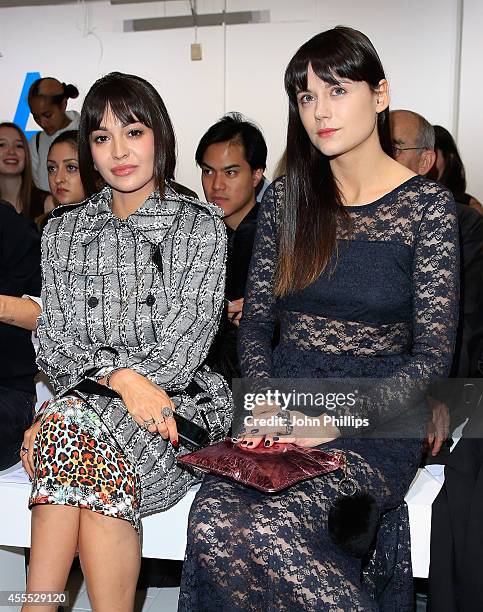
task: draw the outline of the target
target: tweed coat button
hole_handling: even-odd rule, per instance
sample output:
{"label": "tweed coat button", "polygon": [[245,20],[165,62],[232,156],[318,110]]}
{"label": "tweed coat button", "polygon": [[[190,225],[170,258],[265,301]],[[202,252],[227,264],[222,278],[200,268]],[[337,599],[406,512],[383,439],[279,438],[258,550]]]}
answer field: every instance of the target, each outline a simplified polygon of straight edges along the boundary
{"label": "tweed coat button", "polygon": [[150,307],[154,305],[156,301],[155,297],[151,294],[149,294],[146,299],[145,303]]}
{"label": "tweed coat button", "polygon": [[99,301],[95,296],[91,296],[88,300],[88,305],[90,308],[94,308],[98,305]]}

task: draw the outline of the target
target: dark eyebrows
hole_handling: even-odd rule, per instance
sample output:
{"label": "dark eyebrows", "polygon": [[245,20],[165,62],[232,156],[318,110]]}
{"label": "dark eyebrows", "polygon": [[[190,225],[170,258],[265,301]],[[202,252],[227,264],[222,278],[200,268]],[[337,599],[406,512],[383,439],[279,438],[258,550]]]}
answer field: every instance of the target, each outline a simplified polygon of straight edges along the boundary
{"label": "dark eyebrows", "polygon": [[[241,168],[240,164],[234,164],[221,168],[225,171],[233,169],[237,169]],[[201,167],[204,168],[211,170],[215,170],[216,169],[210,166],[210,165],[203,162],[200,163]]]}
{"label": "dark eyebrows", "polygon": [[[134,122],[123,125],[122,124],[122,128],[127,128],[136,125],[141,125],[145,127],[147,127],[145,124],[140,121],[134,121]],[[91,131],[94,131],[92,132],[99,131],[104,131],[108,132],[109,130],[108,128],[102,125],[99,126],[99,127]]]}

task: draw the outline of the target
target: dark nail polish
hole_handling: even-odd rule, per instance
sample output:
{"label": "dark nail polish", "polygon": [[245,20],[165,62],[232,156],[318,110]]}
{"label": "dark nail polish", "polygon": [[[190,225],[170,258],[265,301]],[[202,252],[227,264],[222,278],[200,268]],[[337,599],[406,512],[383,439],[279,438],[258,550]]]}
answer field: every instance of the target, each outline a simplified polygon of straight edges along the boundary
{"label": "dark nail polish", "polygon": [[273,441],[278,442],[280,440],[279,436],[274,436],[273,439]]}
{"label": "dark nail polish", "polygon": [[251,434],[255,434],[259,432],[259,429],[252,429],[251,432]]}
{"label": "dark nail polish", "polygon": [[231,438],[232,443],[236,444],[238,442],[238,438],[234,437]]}
{"label": "dark nail polish", "polygon": [[175,448],[177,448],[179,444],[178,440],[173,440],[172,442],[172,446]]}
{"label": "dark nail polish", "polygon": [[246,445],[248,446],[252,446],[253,444],[253,442],[250,442]]}
{"label": "dark nail polish", "polygon": [[246,441],[242,442],[242,445],[247,445],[248,443],[249,442]]}
{"label": "dark nail polish", "polygon": [[264,445],[266,447],[270,446],[270,442],[269,440],[265,440]]}

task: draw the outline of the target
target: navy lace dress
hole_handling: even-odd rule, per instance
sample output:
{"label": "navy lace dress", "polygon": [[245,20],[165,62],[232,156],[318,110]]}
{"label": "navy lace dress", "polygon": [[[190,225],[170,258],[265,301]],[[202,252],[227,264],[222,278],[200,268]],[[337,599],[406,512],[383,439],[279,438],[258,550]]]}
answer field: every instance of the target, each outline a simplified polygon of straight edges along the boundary
{"label": "navy lace dress", "polygon": [[[277,180],[266,193],[260,214],[240,336],[242,372],[249,377],[334,378],[349,377],[394,378],[401,382],[447,375],[451,366],[457,311],[458,289],[458,244],[455,208],[451,195],[442,186],[415,176],[380,199],[368,205],[350,207],[351,229],[338,228],[338,260],[333,274],[324,273],[308,288],[277,301],[273,295],[278,204],[284,196],[284,180]],[[327,529],[327,513],[338,495],[337,484],[340,477],[335,473],[301,483],[277,495],[267,495],[214,476],[206,476],[192,507],[188,530],[188,543],[179,603],[179,611],[382,611],[412,611],[411,589],[412,579],[407,509],[403,500],[420,461],[421,441],[417,439],[351,438],[342,436],[323,448],[345,450],[351,465],[351,475],[376,498],[382,516],[376,547],[367,565],[343,552],[332,542]],[[389,409],[385,403],[367,407],[371,418],[384,423]],[[281,320],[280,343],[273,352],[271,340],[275,319]]]}

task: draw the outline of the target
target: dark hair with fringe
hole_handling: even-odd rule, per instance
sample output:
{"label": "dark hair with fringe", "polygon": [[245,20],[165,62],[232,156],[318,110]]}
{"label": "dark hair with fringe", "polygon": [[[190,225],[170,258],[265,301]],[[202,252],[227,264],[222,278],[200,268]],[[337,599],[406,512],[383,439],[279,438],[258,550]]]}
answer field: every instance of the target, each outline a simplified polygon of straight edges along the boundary
{"label": "dark hair with fringe", "polygon": [[42,77],[33,82],[29,89],[28,96],[28,103],[35,97],[41,96],[49,99],[52,104],[60,105],[65,99],[73,98],[77,98],[79,94],[78,88],[72,84],[60,83],[63,89],[62,93],[53,95],[45,94],[40,91],[42,82],[46,80],[54,80],[58,82],[58,80],[53,77]]}
{"label": "dark hair with fringe", "polygon": [[[59,144],[66,143],[70,144],[79,156],[79,130],[66,130],[57,136],[51,144],[49,148],[49,154],[54,146]],[[94,168],[95,184],[95,192],[100,191],[105,184],[104,180],[102,178],[98,172]]]}
{"label": "dark hair with fringe", "polygon": [[77,152],[79,147],[78,138],[79,134],[78,130],[66,130],[57,136],[54,140],[50,145],[49,149],[49,153],[55,145],[63,143],[70,143]]}
{"label": "dark hair with fringe", "polygon": [[24,133],[20,127],[14,123],[10,122],[0,122],[0,128],[5,127],[15,129],[19,135],[21,141],[22,141],[25,152],[25,165],[21,175],[22,182],[21,183],[20,194],[19,194],[22,207],[21,214],[30,220],[32,217],[31,205],[32,193],[34,187],[30,152],[28,142]]}
{"label": "dark hair with fringe", "polygon": [[106,109],[110,109],[123,125],[139,122],[153,130],[154,142],[154,182],[162,198],[164,194],[165,180],[174,178],[176,159],[176,143],[173,127],[163,100],[153,86],[141,77],[117,72],[113,72],[97,80],[88,92],[82,107],[79,128],[79,160],[81,179],[88,197],[96,192],[98,184],[98,174],[95,169],[91,152],[90,139],[91,133],[99,128]]}
{"label": "dark hair with fringe", "polygon": [[265,140],[260,129],[255,125],[244,118],[242,114],[235,112],[227,114],[209,128],[202,137],[196,150],[195,157],[196,162],[200,167],[203,162],[203,158],[207,148],[211,145],[223,142],[232,142],[241,144],[243,146],[245,159],[253,171],[259,169],[265,170],[266,166],[267,148]]}
{"label": "dark hair with fringe", "polygon": [[466,178],[464,165],[458,150],[456,143],[448,130],[441,126],[435,124],[434,128],[435,136],[435,150],[440,150],[444,161],[444,168],[441,176],[438,179],[436,165],[433,166],[433,173],[431,177],[438,181],[446,187],[452,192],[455,201],[461,202],[465,200],[466,184]]}
{"label": "dark hair with fringe", "polygon": [[[289,115],[287,133],[285,198],[281,207],[278,234],[278,258],[274,293],[279,296],[304,289],[316,279],[327,266],[336,248],[336,232],[338,219],[348,223],[348,215],[343,205],[341,194],[331,170],[330,160],[313,146],[301,121],[297,101],[297,92],[306,90],[309,63],[317,76],[325,82],[336,85],[341,78],[366,82],[371,89],[376,90],[385,75],[380,59],[370,40],[363,33],[348,27],[339,26],[315,36],[303,45],[292,58],[285,72],[285,87],[289,100]],[[378,114],[377,126],[380,143],[385,153],[392,157],[393,153],[389,122],[389,108]]]}

